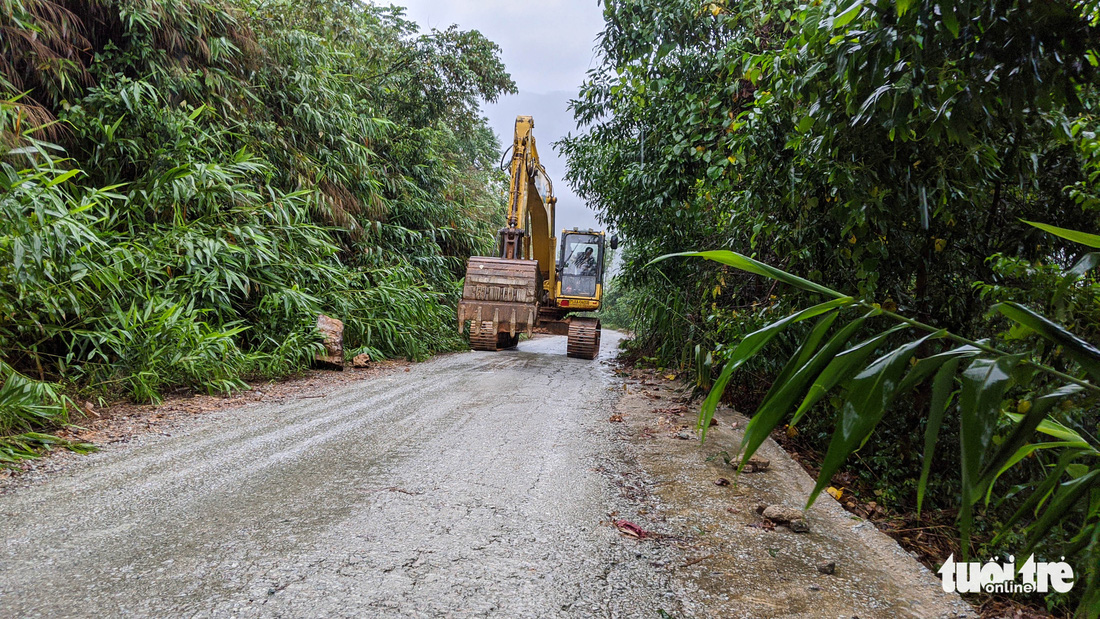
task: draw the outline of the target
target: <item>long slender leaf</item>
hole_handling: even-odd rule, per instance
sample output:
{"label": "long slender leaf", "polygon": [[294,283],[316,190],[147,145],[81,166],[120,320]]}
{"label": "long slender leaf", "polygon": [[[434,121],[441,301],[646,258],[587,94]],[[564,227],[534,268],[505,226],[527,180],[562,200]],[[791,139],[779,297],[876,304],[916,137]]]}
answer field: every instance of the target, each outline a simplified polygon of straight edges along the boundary
{"label": "long slender leaf", "polygon": [[1078,449],[1082,448],[1082,444],[1077,442],[1069,441],[1054,441],[1048,442],[1030,443],[1022,446],[1006,460],[1000,468],[992,474],[992,478],[986,486],[986,491],[985,502],[987,506],[992,498],[993,482],[1019,462],[1036,452],[1048,449],[1060,449],[1071,448]]}
{"label": "long slender leaf", "polygon": [[937,332],[905,344],[882,356],[855,376],[848,385],[849,396],[842,407],[814,489],[806,503],[810,506],[850,454],[858,447],[880,421],[887,407],[893,399],[902,373],[918,347],[928,340],[942,334]]}
{"label": "long slender leaf", "polygon": [[[905,325],[898,325],[856,345],[833,357],[817,377],[793,416],[790,425],[794,425],[818,402],[830,391],[838,385],[852,378],[864,365],[866,361],[886,338],[907,328]],[[827,346],[831,349],[836,349],[844,345],[859,328],[865,319],[876,314],[872,312],[850,324],[837,334]]]}
{"label": "long slender leaf", "polygon": [[1073,395],[1081,392],[1083,388],[1077,385],[1068,385],[1035,399],[1027,413],[1016,419],[1017,424],[986,463],[979,474],[980,483],[987,483],[991,486],[996,477],[1003,473],[1006,465],[1010,460],[1032,436],[1040,424],[1054,405]]}
{"label": "long slender leaf", "polygon": [[791,324],[849,305],[852,301],[851,297],[844,297],[822,303],[800,311],[768,325],[748,335],[738,344],[704,402],[701,408],[698,420],[701,442],[705,442],[706,432],[719,402],[735,370],[754,355],[773,338]]}
{"label": "long slender leaf", "polygon": [[[742,439],[742,467],[759,446],[763,442],[789,409],[793,399],[816,373],[815,366],[824,364],[831,356],[827,348],[816,351],[817,346],[838,315],[835,311],[824,315],[815,327],[807,336],[797,352],[792,357],[777,379],[748,424]],[[812,359],[808,357],[817,352]]]}
{"label": "long slender leaf", "polygon": [[1083,232],[1058,227],[1043,223],[1021,220],[1029,225],[1068,240],[1094,248],[1100,248],[1100,235],[1091,234]]}
{"label": "long slender leaf", "polygon": [[963,557],[968,557],[970,533],[973,522],[973,505],[980,498],[979,481],[986,446],[990,444],[1001,401],[1012,380],[1011,371],[1018,361],[1017,357],[1003,357],[995,359],[978,359],[972,362],[962,374],[962,388],[959,396],[962,501],[959,519]]}
{"label": "long slender leaf", "polygon": [[1056,323],[1039,314],[1017,303],[1005,302],[993,307],[1011,319],[1035,332],[1045,339],[1062,347],[1064,351],[1081,365],[1091,375],[1095,378],[1100,379],[1100,349],[1083,340]]}
{"label": "long slender leaf", "polygon": [[[1079,444],[1091,446],[1089,442],[1081,434],[1050,418],[1041,419],[1036,427],[1036,431],[1061,440],[1074,442]],[[1021,421],[1024,417],[1018,413],[1009,413],[1005,414],[1016,421]]]}
{"label": "long slender leaf", "polygon": [[1069,283],[1082,277],[1090,271],[1100,265],[1100,252],[1089,252],[1080,258],[1071,269],[1066,272],[1065,278]]}
{"label": "long slender leaf", "polygon": [[982,350],[970,345],[965,345],[921,359],[917,362],[898,386],[899,395],[903,394],[914,388],[925,380],[942,365],[949,360],[971,358],[979,355]]}
{"label": "long slender leaf", "polygon": [[1061,485],[1040,517],[1029,529],[1028,541],[1021,555],[1026,556],[1033,551],[1037,543],[1084,497],[1086,493],[1100,485],[1100,469],[1094,469],[1080,477],[1067,481]]}
{"label": "long slender leaf", "polygon": [[786,272],[738,253],[726,250],[714,250],[699,252],[684,252],[663,255],[650,262],[651,264],[675,257],[700,257],[727,265],[741,270],[759,275],[785,283],[807,291],[814,292],[839,299],[849,299],[849,303],[853,301],[850,297],[824,286]]}
{"label": "long slender leaf", "polygon": [[917,489],[917,514],[921,513],[923,501],[927,486],[928,479],[935,452],[935,448],[947,409],[951,401],[956,371],[962,359],[958,357],[946,359],[937,371],[933,381],[929,412],[925,430],[922,466]]}
{"label": "long slender leaf", "polygon": [[801,343],[798,348],[781,370],[762,400],[766,404],[789,381],[796,372],[804,366],[817,351],[818,346],[837,317],[839,312],[835,310],[820,316],[817,322]]}
{"label": "long slender leaf", "polygon": [[1012,532],[1013,527],[1029,514],[1036,513],[1041,505],[1045,502],[1059,482],[1061,477],[1069,466],[1077,459],[1084,455],[1087,451],[1078,449],[1069,448],[1060,452],[1058,460],[1036,488],[1031,492],[1013,515],[1006,520],[1000,531],[993,539],[992,544],[999,543],[1004,537]]}

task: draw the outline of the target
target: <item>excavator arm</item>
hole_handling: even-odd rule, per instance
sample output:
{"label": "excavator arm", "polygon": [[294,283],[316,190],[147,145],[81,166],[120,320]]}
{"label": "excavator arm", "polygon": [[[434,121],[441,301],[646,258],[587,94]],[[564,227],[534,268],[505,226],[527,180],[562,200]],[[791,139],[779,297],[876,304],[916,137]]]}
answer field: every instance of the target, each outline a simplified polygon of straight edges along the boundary
{"label": "excavator arm", "polygon": [[545,290],[552,290],[556,282],[554,254],[557,240],[553,235],[556,203],[551,182],[539,160],[535,139],[532,133],[534,123],[531,116],[519,116],[516,120],[510,168],[510,183],[507,225],[501,232],[501,258],[537,260],[540,275]]}

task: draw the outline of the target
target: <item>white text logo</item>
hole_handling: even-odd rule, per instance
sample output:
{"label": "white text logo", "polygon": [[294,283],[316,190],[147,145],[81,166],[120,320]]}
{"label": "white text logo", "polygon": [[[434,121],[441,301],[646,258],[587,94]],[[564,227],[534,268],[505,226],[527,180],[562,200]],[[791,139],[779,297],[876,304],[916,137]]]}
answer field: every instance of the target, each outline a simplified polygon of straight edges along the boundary
{"label": "white text logo", "polygon": [[1062,593],[1070,591],[1073,586],[1074,575],[1071,566],[1063,561],[1059,562],[1036,562],[1033,555],[1017,570],[1014,557],[1009,555],[1007,563],[999,563],[992,560],[986,563],[970,562],[955,562],[952,554],[938,571],[943,581],[942,585],[945,592],[974,593],[980,592],[993,593],[1046,593],[1051,590]]}

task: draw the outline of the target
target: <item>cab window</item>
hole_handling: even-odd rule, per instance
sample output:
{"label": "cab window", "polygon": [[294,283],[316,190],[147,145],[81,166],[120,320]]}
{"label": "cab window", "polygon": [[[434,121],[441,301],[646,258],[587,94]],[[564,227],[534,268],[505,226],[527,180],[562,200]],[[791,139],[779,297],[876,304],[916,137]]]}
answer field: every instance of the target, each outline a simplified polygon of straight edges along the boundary
{"label": "cab window", "polygon": [[561,290],[562,294],[568,296],[595,296],[601,269],[598,236],[592,235],[577,234],[567,236],[564,246],[562,265]]}

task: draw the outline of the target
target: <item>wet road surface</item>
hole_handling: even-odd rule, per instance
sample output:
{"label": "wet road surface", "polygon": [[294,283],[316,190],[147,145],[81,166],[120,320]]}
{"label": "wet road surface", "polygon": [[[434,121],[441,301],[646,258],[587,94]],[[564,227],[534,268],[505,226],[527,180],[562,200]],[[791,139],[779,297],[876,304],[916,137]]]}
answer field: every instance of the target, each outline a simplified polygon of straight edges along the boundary
{"label": "wet road surface", "polygon": [[538,337],[514,351],[446,355],[401,371],[335,389],[324,397],[263,404],[209,414],[166,436],[153,435],[92,455],[42,484],[0,496],[0,616],[315,617],[657,617],[659,607],[674,611],[667,575],[652,566],[665,550],[652,545],[644,550],[607,524],[608,514],[628,507],[604,472],[617,450],[608,422],[616,383],[605,360],[615,352],[619,336],[605,331],[602,361],[566,359],[564,337]]}

